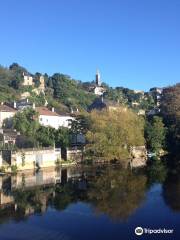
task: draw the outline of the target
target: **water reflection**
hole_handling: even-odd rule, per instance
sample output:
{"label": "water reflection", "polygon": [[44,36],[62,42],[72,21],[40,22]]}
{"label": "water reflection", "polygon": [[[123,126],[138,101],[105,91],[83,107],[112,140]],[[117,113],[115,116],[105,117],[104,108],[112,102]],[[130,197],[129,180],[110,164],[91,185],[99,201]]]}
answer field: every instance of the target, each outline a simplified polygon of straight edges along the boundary
{"label": "water reflection", "polygon": [[[146,192],[150,186],[150,182],[145,171],[138,171],[134,172],[130,170],[121,168],[116,166],[104,167],[93,166],[89,167],[82,166],[80,167],[75,167],[59,169],[54,168],[36,172],[31,171],[27,172],[19,173],[13,176],[9,175],[0,176],[0,223],[2,223],[12,219],[16,221],[24,220],[33,214],[42,214],[46,211],[48,207],[54,208],[59,211],[66,209],[71,203],[75,203],[80,201],[91,204],[96,214],[107,214],[111,219],[126,220],[140,207],[146,198]],[[169,207],[176,211],[180,211],[180,205],[178,200],[180,199],[180,178],[178,177],[173,178],[167,177],[163,185],[163,196]],[[150,179],[153,177],[150,173]]]}
{"label": "water reflection", "polygon": [[176,212],[180,212],[180,175],[178,174],[170,174],[165,181],[163,185],[163,195],[165,202],[172,210]]}
{"label": "water reflection", "polygon": [[106,169],[103,174],[103,175],[99,177],[95,177],[95,179],[92,184],[92,187],[88,193],[89,199],[96,207],[96,211],[99,213],[106,213],[114,219],[121,219],[123,220],[128,218],[139,206],[145,198],[146,184],[147,180],[146,176],[141,173],[137,175],[126,169],[117,169],[119,170]]}

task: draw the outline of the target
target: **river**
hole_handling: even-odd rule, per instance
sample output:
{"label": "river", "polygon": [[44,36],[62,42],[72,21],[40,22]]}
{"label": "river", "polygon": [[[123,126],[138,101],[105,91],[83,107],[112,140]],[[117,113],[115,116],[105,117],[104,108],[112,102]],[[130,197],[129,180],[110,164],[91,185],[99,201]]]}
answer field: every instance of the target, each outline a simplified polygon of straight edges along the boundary
{"label": "river", "polygon": [[[12,175],[4,175],[0,176],[0,240],[38,240],[42,239],[51,240],[83,240],[138,239],[177,239],[180,234],[180,175],[177,173],[170,173],[160,165],[154,167],[148,170],[133,170],[123,169],[119,166],[115,165],[109,166],[83,166],[64,168],[56,168],[41,170],[37,172],[29,171]],[[145,233],[145,228],[151,230],[157,230],[162,231],[164,228],[173,233]],[[135,227],[142,227],[144,233],[140,236],[135,234]]]}

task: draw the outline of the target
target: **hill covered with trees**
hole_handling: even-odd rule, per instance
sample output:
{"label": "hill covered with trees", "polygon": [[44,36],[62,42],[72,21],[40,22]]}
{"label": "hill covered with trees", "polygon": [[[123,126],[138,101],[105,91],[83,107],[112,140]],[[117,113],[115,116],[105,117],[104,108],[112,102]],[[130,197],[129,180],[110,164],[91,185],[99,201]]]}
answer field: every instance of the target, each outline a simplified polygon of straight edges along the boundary
{"label": "hill covered with trees", "polygon": [[[88,106],[92,103],[97,96],[89,89],[96,83],[92,82],[85,82],[73,79],[69,75],[61,73],[54,73],[51,77],[47,73],[43,74],[38,72],[34,73],[30,73],[26,68],[16,63],[14,63],[7,68],[7,67],[0,66],[0,102],[7,101],[18,100],[24,92],[29,92],[30,94],[29,100],[36,103],[36,105],[43,105],[46,99],[51,106],[62,109],[68,109],[70,110],[74,108],[81,110],[87,110]],[[140,109],[148,110],[154,106],[154,101],[152,97],[147,93],[143,93],[142,91],[136,92],[127,88],[119,87],[113,88],[102,82],[102,86],[106,89],[106,93],[104,94],[104,98],[121,104],[126,105],[138,111]],[[45,95],[38,95],[32,90],[40,85],[39,77],[43,75],[45,82]],[[23,74],[25,74],[33,77],[34,81],[34,86],[23,86]]]}

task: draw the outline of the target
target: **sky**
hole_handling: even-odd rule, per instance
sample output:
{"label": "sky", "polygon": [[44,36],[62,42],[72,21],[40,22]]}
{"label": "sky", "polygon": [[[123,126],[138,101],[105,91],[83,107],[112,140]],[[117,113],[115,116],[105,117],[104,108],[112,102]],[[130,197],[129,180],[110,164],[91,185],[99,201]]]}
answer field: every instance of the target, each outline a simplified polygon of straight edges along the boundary
{"label": "sky", "polygon": [[51,74],[58,72],[70,75],[74,79],[85,81],[92,81],[95,77],[96,68],[100,69],[102,80],[113,87],[120,86],[138,90],[147,90],[152,87],[156,86],[161,87],[170,85],[180,82],[180,0],[25,0],[1,0],[0,9],[0,64],[8,67],[11,63],[16,62],[25,67],[32,73],[38,72]]}

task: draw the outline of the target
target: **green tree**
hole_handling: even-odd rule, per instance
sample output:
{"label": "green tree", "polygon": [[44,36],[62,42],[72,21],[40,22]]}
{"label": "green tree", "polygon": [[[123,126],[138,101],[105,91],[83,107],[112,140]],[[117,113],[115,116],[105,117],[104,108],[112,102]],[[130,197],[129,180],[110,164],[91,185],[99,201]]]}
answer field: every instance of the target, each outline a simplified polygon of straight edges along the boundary
{"label": "green tree", "polygon": [[65,148],[69,146],[70,144],[69,130],[68,128],[60,127],[57,131],[56,129],[55,136],[55,143],[57,147],[60,147]]}
{"label": "green tree", "polygon": [[39,144],[41,146],[45,147],[54,146],[55,142],[55,129],[50,127],[40,126],[37,131],[35,137]]}
{"label": "green tree", "polygon": [[27,75],[28,72],[25,68],[16,63],[12,63],[14,64],[10,65],[9,69],[12,75],[11,80],[10,86],[11,86],[16,89],[20,89],[18,88],[20,87],[23,80],[23,73],[26,73]]}
{"label": "green tree", "polygon": [[83,114],[76,116],[76,119],[71,121],[70,125],[71,125],[70,133],[71,132],[73,134],[86,134],[89,129],[90,125],[90,118],[88,114]]}
{"label": "green tree", "polygon": [[180,153],[179,152],[180,146],[180,84],[177,84],[177,85],[163,89],[163,96],[161,102],[161,113],[165,123],[168,129],[167,140],[169,150],[175,153],[176,152]]}
{"label": "green tree", "polygon": [[37,119],[38,115],[36,111],[31,108],[28,108],[21,112],[17,112],[13,119],[13,127],[18,131],[26,136],[27,136],[31,137],[35,139],[36,133],[39,128],[39,123]]}
{"label": "green tree", "polygon": [[82,84],[79,83],[79,82],[72,79],[67,75],[57,73],[48,79],[47,87],[52,87],[53,89],[54,98],[59,99],[59,100],[70,108],[82,108],[86,109],[88,105],[90,105],[95,98],[95,95],[91,93],[84,91]]}
{"label": "green tree", "polygon": [[145,129],[145,135],[147,143],[148,148],[152,151],[158,154],[160,150],[164,147],[165,143],[166,133],[166,129],[162,118],[158,116],[154,116],[151,121],[147,121]]}

